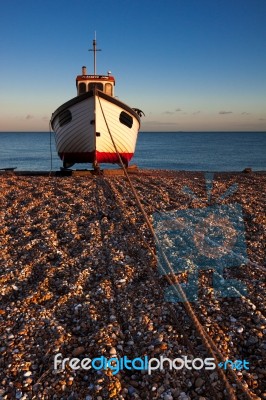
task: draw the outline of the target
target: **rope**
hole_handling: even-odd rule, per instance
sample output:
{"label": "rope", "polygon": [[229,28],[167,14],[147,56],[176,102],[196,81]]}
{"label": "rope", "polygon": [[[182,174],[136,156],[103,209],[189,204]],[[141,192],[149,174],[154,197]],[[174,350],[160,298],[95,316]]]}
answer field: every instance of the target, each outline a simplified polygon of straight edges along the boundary
{"label": "rope", "polygon": [[[171,286],[172,284],[175,291],[176,291],[193,323],[205,346],[214,359],[218,366],[217,353],[223,361],[223,356],[212,339],[207,333],[193,310],[179,282],[174,282],[169,276],[163,265],[160,265],[165,273],[165,277]],[[96,93],[104,120],[113,145],[127,180],[134,196],[137,204],[152,235],[156,245],[160,250],[164,260],[167,266],[173,275],[176,275],[166,255],[161,246],[157,235],[148,217],[148,216],[141,203],[138,194],[133,185],[119,153],[114,140],[104,113],[100,98]],[[237,400],[235,392],[222,369],[218,367],[217,371],[225,386],[231,400]],[[249,400],[253,400],[257,397],[247,389],[239,379],[234,371],[230,367],[228,370],[244,393]]]}
{"label": "rope", "polygon": [[50,151],[50,170],[49,175],[50,177],[52,172],[53,166],[53,162],[52,147],[52,133],[51,120],[49,123],[50,142],[50,147],[49,145]]}

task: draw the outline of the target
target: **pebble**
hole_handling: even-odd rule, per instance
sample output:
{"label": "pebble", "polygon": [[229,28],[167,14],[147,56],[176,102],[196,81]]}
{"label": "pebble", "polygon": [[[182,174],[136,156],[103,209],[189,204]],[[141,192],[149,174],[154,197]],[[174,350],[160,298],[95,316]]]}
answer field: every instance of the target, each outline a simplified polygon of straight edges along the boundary
{"label": "pebble", "polygon": [[23,376],[26,377],[30,377],[32,374],[32,372],[30,371],[26,371],[28,372],[25,372]]}
{"label": "pebble", "polygon": [[164,394],[163,396],[163,400],[173,400],[173,396],[170,394]]}
{"label": "pebble", "polygon": [[252,345],[257,344],[259,340],[258,341],[258,337],[254,336],[250,336],[247,341],[248,346],[249,345]]}
{"label": "pebble", "polygon": [[198,388],[202,386],[205,382],[203,379],[199,377],[199,378],[196,379],[195,383],[195,387]]}
{"label": "pebble", "polygon": [[116,355],[117,353],[115,348],[113,347],[112,346],[109,352],[110,355]]}
{"label": "pebble", "polygon": [[178,400],[190,400],[190,398],[185,392],[181,392],[179,398],[178,396]]}
{"label": "pebble", "polygon": [[7,340],[10,340],[14,339],[14,335],[13,334],[9,334],[7,338],[9,339]]}
{"label": "pebble", "polygon": [[24,394],[20,391],[22,390],[16,390],[15,398],[17,399],[21,399],[23,395]]}
{"label": "pebble", "polygon": [[218,373],[215,371],[211,373],[210,376],[210,381],[212,382],[218,379]]}
{"label": "pebble", "polygon": [[128,394],[131,396],[135,393],[136,389],[132,386],[129,386],[128,389]]}
{"label": "pebble", "polygon": [[84,353],[85,352],[85,348],[82,346],[81,346],[77,347],[77,348],[73,350],[72,354],[75,358],[76,357]]}

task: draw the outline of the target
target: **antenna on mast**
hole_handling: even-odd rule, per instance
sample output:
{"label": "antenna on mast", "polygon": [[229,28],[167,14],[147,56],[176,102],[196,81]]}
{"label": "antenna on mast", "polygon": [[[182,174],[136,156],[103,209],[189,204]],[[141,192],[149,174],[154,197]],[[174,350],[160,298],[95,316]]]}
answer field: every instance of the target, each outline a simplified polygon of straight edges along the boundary
{"label": "antenna on mast", "polygon": [[101,49],[97,49],[96,38],[96,30],[95,33],[95,37],[93,41],[93,49],[89,49],[89,51],[93,51],[94,53],[94,75],[96,75],[96,53],[97,51],[101,51]]}

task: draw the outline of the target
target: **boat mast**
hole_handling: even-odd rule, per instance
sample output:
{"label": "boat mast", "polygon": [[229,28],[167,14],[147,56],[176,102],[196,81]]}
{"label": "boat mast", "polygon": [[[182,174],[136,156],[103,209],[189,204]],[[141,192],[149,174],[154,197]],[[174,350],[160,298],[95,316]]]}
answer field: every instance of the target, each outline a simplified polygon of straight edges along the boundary
{"label": "boat mast", "polygon": [[94,53],[94,75],[96,75],[96,53],[97,51],[101,51],[101,49],[97,49],[96,38],[96,30],[95,33],[95,38],[93,40],[93,49],[89,49],[89,51],[93,51]]}

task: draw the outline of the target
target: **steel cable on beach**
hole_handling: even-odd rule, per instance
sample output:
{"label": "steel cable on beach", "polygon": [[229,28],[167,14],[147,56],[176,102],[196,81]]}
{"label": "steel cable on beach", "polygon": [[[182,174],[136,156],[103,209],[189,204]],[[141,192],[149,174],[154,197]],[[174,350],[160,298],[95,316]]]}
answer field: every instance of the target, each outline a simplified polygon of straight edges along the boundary
{"label": "steel cable on beach", "polygon": [[52,129],[51,120],[49,123],[49,131],[50,139],[49,143],[50,157],[50,169],[49,176],[51,176],[52,171],[53,167],[53,163],[52,146]]}
{"label": "steel cable on beach", "polygon": [[[198,333],[200,336],[206,348],[214,359],[218,366],[217,354],[223,361],[223,357],[213,340],[207,333],[201,324],[186,296],[179,282],[174,282],[168,274],[163,265],[161,263],[161,269],[165,272],[165,276],[170,285],[172,285],[178,296],[181,300],[187,312],[194,324]],[[160,250],[164,260],[168,268],[174,276],[175,273],[164,251],[161,246],[159,239],[149,219],[147,214],[142,205],[138,195],[130,178],[118,151],[106,118],[99,96],[97,96],[105,123],[113,145],[127,180],[134,196],[137,204],[152,235],[156,245]],[[249,400],[252,400],[259,397],[249,391],[239,379],[233,369],[229,368],[228,370],[237,384],[241,389]],[[231,400],[237,400],[235,391],[229,382],[227,377],[222,369],[218,368],[218,373],[226,388]]]}

